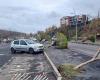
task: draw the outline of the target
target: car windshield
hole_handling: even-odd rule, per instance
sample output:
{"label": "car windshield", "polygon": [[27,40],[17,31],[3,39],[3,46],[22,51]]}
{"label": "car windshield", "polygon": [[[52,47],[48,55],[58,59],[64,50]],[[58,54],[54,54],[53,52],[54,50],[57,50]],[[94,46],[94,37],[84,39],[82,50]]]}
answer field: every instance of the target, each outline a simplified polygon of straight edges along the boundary
{"label": "car windshield", "polygon": [[29,44],[33,44],[38,43],[32,40],[24,40]]}

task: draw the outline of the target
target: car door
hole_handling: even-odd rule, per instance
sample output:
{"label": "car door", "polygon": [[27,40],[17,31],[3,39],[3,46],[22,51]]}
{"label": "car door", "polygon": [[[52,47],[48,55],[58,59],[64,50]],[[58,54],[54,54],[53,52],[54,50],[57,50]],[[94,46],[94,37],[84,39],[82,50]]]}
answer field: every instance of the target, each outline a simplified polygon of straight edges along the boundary
{"label": "car door", "polygon": [[15,40],[13,45],[15,46],[13,46],[15,50],[20,50],[20,47],[19,40]]}
{"label": "car door", "polygon": [[20,50],[23,51],[28,51],[28,47],[27,43],[23,40],[20,40]]}

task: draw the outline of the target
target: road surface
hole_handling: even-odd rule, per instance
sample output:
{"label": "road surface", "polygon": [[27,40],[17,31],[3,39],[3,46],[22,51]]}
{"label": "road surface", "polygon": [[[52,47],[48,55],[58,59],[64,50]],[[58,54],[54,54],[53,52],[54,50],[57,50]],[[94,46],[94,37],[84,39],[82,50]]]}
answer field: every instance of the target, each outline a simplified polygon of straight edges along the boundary
{"label": "road surface", "polygon": [[70,43],[68,44],[69,48],[70,49],[79,53],[83,53],[84,54],[92,57],[97,51],[100,47],[100,46],[93,45],[81,44],[74,43]]}
{"label": "road surface", "polygon": [[[52,46],[47,49],[46,51],[48,55],[57,67],[62,64],[68,64],[77,65],[81,63],[91,59],[92,57],[96,52],[98,48],[100,48],[99,46],[92,45],[80,44],[73,43],[69,43],[68,48],[69,49],[58,49]],[[81,75],[77,75],[73,80],[100,80],[100,60],[97,60],[93,62],[84,66],[83,67],[83,71],[79,74]]]}
{"label": "road surface", "polygon": [[[27,78],[29,77],[29,79],[26,79],[25,80],[34,80],[32,79],[36,77],[35,76],[39,75],[43,75],[43,77],[45,73],[45,75],[48,79],[49,80],[56,80],[54,74],[53,75],[53,70],[48,62],[45,57],[44,54],[40,53],[34,54],[25,53],[21,53],[11,54],[10,49],[10,44],[0,44],[0,80],[21,80],[21,79],[19,79],[20,77],[18,75],[22,75],[20,76],[24,75],[24,78],[26,74],[27,76]],[[16,79],[16,74],[18,77],[17,77],[18,79]],[[24,80],[23,78],[22,80],[23,80]]]}

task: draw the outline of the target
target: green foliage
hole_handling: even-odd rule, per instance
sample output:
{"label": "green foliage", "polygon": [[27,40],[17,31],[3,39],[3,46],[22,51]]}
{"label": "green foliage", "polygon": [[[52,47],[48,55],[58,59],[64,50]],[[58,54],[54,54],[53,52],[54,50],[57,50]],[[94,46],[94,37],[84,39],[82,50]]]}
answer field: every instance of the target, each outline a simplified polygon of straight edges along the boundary
{"label": "green foliage", "polygon": [[51,37],[47,34],[45,34],[44,36],[44,40],[45,39],[49,41],[51,40]]}
{"label": "green foliage", "polygon": [[95,42],[95,36],[90,36],[89,40],[92,42]]}
{"label": "green foliage", "polygon": [[40,32],[36,35],[36,39],[38,39],[40,41],[44,39],[48,40],[49,42],[51,38],[48,34],[47,34],[44,32]]}
{"label": "green foliage", "polygon": [[67,38],[64,34],[60,33],[57,33],[56,37],[57,39],[56,43],[58,48],[68,48],[68,42]]}
{"label": "green foliage", "polygon": [[65,65],[60,65],[58,68],[58,69],[61,74],[63,78],[63,80],[72,80],[72,78],[76,76],[79,72],[78,70],[74,70],[74,68],[75,66],[71,64],[63,64]]}

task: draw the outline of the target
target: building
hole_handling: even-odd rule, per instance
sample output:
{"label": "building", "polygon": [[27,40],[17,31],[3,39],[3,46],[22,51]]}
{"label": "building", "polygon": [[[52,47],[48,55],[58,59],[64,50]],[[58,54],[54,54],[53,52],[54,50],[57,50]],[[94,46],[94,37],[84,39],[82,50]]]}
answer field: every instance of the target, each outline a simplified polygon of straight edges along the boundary
{"label": "building", "polygon": [[61,26],[62,25],[66,25],[66,26],[71,24],[72,17],[70,16],[65,16],[61,18],[60,21]]}
{"label": "building", "polygon": [[67,26],[75,26],[77,24],[79,26],[84,26],[88,20],[88,17],[85,15],[79,15],[75,16],[65,16],[60,19],[60,23],[62,27],[64,25]]}

